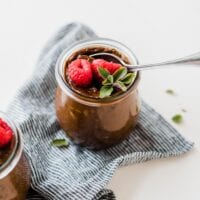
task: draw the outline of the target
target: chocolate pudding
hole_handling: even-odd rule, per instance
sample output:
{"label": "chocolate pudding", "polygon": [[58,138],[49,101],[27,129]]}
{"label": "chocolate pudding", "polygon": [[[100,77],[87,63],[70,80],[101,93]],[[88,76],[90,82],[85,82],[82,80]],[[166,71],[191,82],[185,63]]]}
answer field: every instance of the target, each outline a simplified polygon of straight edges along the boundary
{"label": "chocolate pudding", "polygon": [[[140,73],[135,74],[135,80],[128,86],[126,92],[117,90],[119,89],[114,89],[112,95],[103,99],[99,97],[100,87],[100,83],[97,81],[93,81],[91,85],[87,87],[79,87],[70,80],[68,74],[68,67],[75,59],[85,59],[92,63],[93,58],[90,57],[91,54],[102,52],[112,53],[122,58],[125,62],[130,64],[137,63],[137,60],[127,47],[115,41],[106,39],[95,39],[77,44],[64,52],[58,60],[56,70],[56,78],[58,82],[55,98],[55,104],[57,117],[61,126],[68,136],[77,144],[92,149],[101,149],[109,147],[118,143],[127,137],[135,127],[140,109],[140,99],[138,94],[137,87],[140,77]],[[109,60],[105,57],[98,58],[110,62],[117,63],[117,60]]]}
{"label": "chocolate pudding", "polygon": [[1,149],[0,147],[0,167],[8,160],[12,153],[15,146],[16,140],[15,142],[15,138],[11,138],[13,139],[11,140],[10,144],[3,148]]}
{"label": "chocolate pudding", "polygon": [[[78,58],[82,59],[86,59],[90,62],[95,59],[89,56],[96,53],[102,53],[102,52],[114,54],[121,58],[125,61],[125,63],[129,64],[128,58],[124,55],[120,53],[115,49],[110,48],[106,47],[99,47],[101,46],[98,47],[84,48],[78,51],[73,53],[66,61],[65,66],[65,73],[64,71],[65,76],[65,80],[69,87],[76,92],[84,96],[88,97],[95,98],[99,99],[100,97],[99,96],[100,86],[99,82],[95,81],[93,81],[93,83],[90,87],[84,88],[85,87],[82,88],[77,86],[70,80],[67,72],[68,66],[70,63]],[[118,63],[118,61],[116,59],[105,56],[100,56],[97,58],[103,59],[110,62]],[[118,90],[118,93],[113,96],[119,95],[120,92]]]}
{"label": "chocolate pudding", "polygon": [[[10,142],[6,146],[2,148],[1,146],[0,151],[0,200],[21,200],[25,199],[27,191],[28,191],[30,184],[30,171],[28,163],[23,153],[22,149],[22,145],[21,136],[18,130],[14,127],[13,122],[11,125],[6,119],[6,121],[12,128],[13,132],[13,136]],[[6,117],[4,114],[0,113],[4,118],[5,121]]]}

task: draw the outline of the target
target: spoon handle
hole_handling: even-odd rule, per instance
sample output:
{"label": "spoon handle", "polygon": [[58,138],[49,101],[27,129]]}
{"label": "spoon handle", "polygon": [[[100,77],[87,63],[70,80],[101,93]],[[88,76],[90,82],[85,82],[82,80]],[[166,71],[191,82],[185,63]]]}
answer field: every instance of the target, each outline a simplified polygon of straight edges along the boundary
{"label": "spoon handle", "polygon": [[151,69],[161,68],[162,66],[164,67],[168,67],[172,65],[190,65],[199,66],[200,68],[200,52],[193,54],[188,56],[173,60],[162,62],[157,63],[153,64],[139,65],[127,65],[127,66],[130,70],[132,69],[134,71],[146,70]]}

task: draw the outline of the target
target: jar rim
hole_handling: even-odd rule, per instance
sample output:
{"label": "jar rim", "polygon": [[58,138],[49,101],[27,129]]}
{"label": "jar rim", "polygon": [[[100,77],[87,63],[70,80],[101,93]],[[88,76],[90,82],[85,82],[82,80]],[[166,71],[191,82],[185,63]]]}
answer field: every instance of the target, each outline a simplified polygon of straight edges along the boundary
{"label": "jar rim", "polygon": [[[0,167],[0,179],[4,177],[12,171],[12,170],[18,162],[21,156],[22,151],[22,147],[21,134],[19,130],[11,118],[5,113],[1,111],[0,112],[0,118],[4,120],[11,128],[13,132],[15,138],[15,142],[14,147],[11,154],[10,154],[8,158]],[[16,156],[17,154],[17,158]]]}
{"label": "jar rim", "polygon": [[139,64],[139,62],[137,58],[133,52],[125,45],[117,41],[111,39],[105,38],[94,38],[90,39],[82,40],[81,41],[74,43],[69,47],[63,50],[56,63],[55,71],[55,75],[57,82],[59,86],[66,94],[80,102],[88,104],[92,106],[95,106],[99,104],[107,104],[120,101],[130,94],[137,86],[140,79],[140,73],[138,70],[136,73],[136,77],[134,81],[127,91],[114,97],[102,99],[98,98],[94,98],[83,95],[77,92],[70,87],[68,85],[63,77],[65,65],[66,60],[75,52],[84,48],[92,47],[96,45],[97,46],[105,46],[116,49],[119,52],[123,55],[127,56],[127,57],[131,62],[132,63]]}

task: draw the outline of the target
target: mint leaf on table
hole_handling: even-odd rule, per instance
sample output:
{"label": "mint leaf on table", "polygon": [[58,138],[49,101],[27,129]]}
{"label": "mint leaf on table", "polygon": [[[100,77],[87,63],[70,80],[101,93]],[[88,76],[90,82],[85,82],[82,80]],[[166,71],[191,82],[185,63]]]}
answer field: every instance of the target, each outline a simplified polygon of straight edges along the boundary
{"label": "mint leaf on table", "polygon": [[172,117],[172,121],[177,124],[178,124],[182,123],[183,119],[182,115],[181,114],[177,114]]}
{"label": "mint leaf on table", "polygon": [[65,139],[55,139],[50,143],[53,145],[57,147],[68,147],[69,145],[68,141]]}
{"label": "mint leaf on table", "polygon": [[168,89],[167,88],[166,93],[171,95],[175,95],[175,93],[172,89]]}

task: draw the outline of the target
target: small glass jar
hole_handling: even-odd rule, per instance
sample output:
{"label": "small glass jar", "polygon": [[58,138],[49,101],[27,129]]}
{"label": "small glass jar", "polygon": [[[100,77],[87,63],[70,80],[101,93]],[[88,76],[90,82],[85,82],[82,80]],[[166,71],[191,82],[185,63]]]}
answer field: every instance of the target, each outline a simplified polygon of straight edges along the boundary
{"label": "small glass jar", "polygon": [[[2,165],[0,167],[0,200],[21,200],[25,199],[28,190],[30,186],[30,169],[27,161],[25,156],[23,152],[23,147],[22,136],[20,130],[16,126],[11,119],[9,119],[7,115],[1,112],[0,113],[0,118],[6,122],[11,128],[14,134],[9,151],[5,151],[7,154],[6,158]],[[5,154],[1,154],[4,155],[5,157]]]}
{"label": "small glass jar", "polygon": [[69,137],[77,144],[92,149],[101,149],[109,147],[118,143],[128,136],[136,125],[140,108],[140,100],[137,88],[140,78],[140,72],[136,72],[136,77],[132,85],[128,89],[127,91],[118,95],[103,99],[93,98],[91,96],[83,95],[74,90],[67,83],[65,77],[66,62],[71,59],[72,55],[76,52],[82,51],[82,49],[99,48],[109,49],[109,50],[118,52],[125,61],[130,64],[139,64],[136,57],[131,50],[124,45],[116,41],[102,38],[93,39],[79,42],[64,51],[59,58],[56,65],[55,74],[58,85],[55,96],[55,107],[58,121]]}

